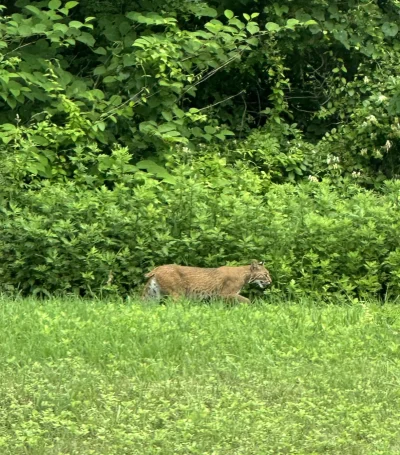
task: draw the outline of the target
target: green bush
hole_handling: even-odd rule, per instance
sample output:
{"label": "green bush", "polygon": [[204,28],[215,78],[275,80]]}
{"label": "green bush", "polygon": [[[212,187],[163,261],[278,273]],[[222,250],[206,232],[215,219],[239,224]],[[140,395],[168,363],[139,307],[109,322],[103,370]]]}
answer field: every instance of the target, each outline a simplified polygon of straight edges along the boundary
{"label": "green bush", "polygon": [[[1,216],[2,228],[0,236],[0,268],[3,289],[19,289],[25,293],[71,292],[75,293],[128,292],[143,282],[143,274],[154,265],[171,262],[209,267],[227,264],[247,263],[252,257],[265,259],[272,273],[274,282],[270,292],[295,294],[307,292],[317,294],[343,293],[359,295],[397,292],[400,287],[399,194],[400,186],[398,182],[387,183],[383,194],[376,194],[348,183],[346,192],[337,190],[328,182],[307,181],[299,184],[270,184],[268,179],[239,161],[231,165],[216,154],[190,155],[189,150],[183,164],[179,154],[171,155],[170,160],[175,160],[171,183],[159,181],[149,173],[113,165],[108,170],[105,185],[96,188],[69,182],[50,183],[45,181],[33,188],[13,195],[10,202],[4,202]],[[121,156],[121,151],[116,150],[113,156]]]}

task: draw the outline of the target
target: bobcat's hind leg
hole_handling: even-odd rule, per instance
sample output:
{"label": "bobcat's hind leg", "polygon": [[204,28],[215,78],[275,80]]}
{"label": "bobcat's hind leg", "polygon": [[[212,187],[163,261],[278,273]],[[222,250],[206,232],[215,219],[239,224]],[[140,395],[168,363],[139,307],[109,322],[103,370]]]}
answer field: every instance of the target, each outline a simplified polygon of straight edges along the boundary
{"label": "bobcat's hind leg", "polygon": [[176,302],[182,299],[183,295],[185,295],[178,291],[169,291],[167,295],[168,295],[168,297],[171,301]]}
{"label": "bobcat's hind leg", "polygon": [[142,299],[145,300],[160,300],[162,296],[161,289],[159,285],[155,276],[152,276],[147,282],[142,294]]}

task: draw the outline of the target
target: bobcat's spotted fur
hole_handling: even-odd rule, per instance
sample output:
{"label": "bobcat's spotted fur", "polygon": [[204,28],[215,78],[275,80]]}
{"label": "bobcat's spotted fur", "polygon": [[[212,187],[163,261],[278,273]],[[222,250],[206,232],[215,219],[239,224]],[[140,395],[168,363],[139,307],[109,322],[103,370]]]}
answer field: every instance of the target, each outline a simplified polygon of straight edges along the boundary
{"label": "bobcat's spotted fur", "polygon": [[247,303],[251,302],[239,294],[243,286],[249,283],[257,283],[262,289],[272,282],[269,271],[264,267],[263,262],[254,261],[248,266],[231,267],[225,266],[217,268],[202,268],[182,266],[173,264],[160,266],[145,275],[148,280],[143,293],[143,298],[148,298],[159,299],[164,296],[169,296],[176,298],[183,296],[200,298],[217,297],[225,299],[231,299]]}

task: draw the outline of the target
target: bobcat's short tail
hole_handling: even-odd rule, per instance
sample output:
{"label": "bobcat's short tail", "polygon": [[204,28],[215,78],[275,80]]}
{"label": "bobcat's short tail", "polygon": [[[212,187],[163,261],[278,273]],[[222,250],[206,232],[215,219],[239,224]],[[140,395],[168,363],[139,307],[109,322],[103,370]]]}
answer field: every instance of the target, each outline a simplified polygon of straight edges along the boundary
{"label": "bobcat's short tail", "polygon": [[150,278],[155,275],[156,271],[157,271],[158,267],[154,269],[153,270],[146,274],[145,273],[145,278]]}

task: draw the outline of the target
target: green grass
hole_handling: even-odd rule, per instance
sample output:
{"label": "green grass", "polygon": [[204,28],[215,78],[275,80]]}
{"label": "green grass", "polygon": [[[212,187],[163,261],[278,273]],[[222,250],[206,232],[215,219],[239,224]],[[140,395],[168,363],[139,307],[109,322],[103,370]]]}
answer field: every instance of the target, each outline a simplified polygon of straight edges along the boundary
{"label": "green grass", "polygon": [[400,454],[400,305],[320,305],[308,303],[241,306],[173,304],[154,306],[74,300],[9,300],[2,298],[0,305],[0,454],[23,454],[144,454],[256,455],[261,454]]}

